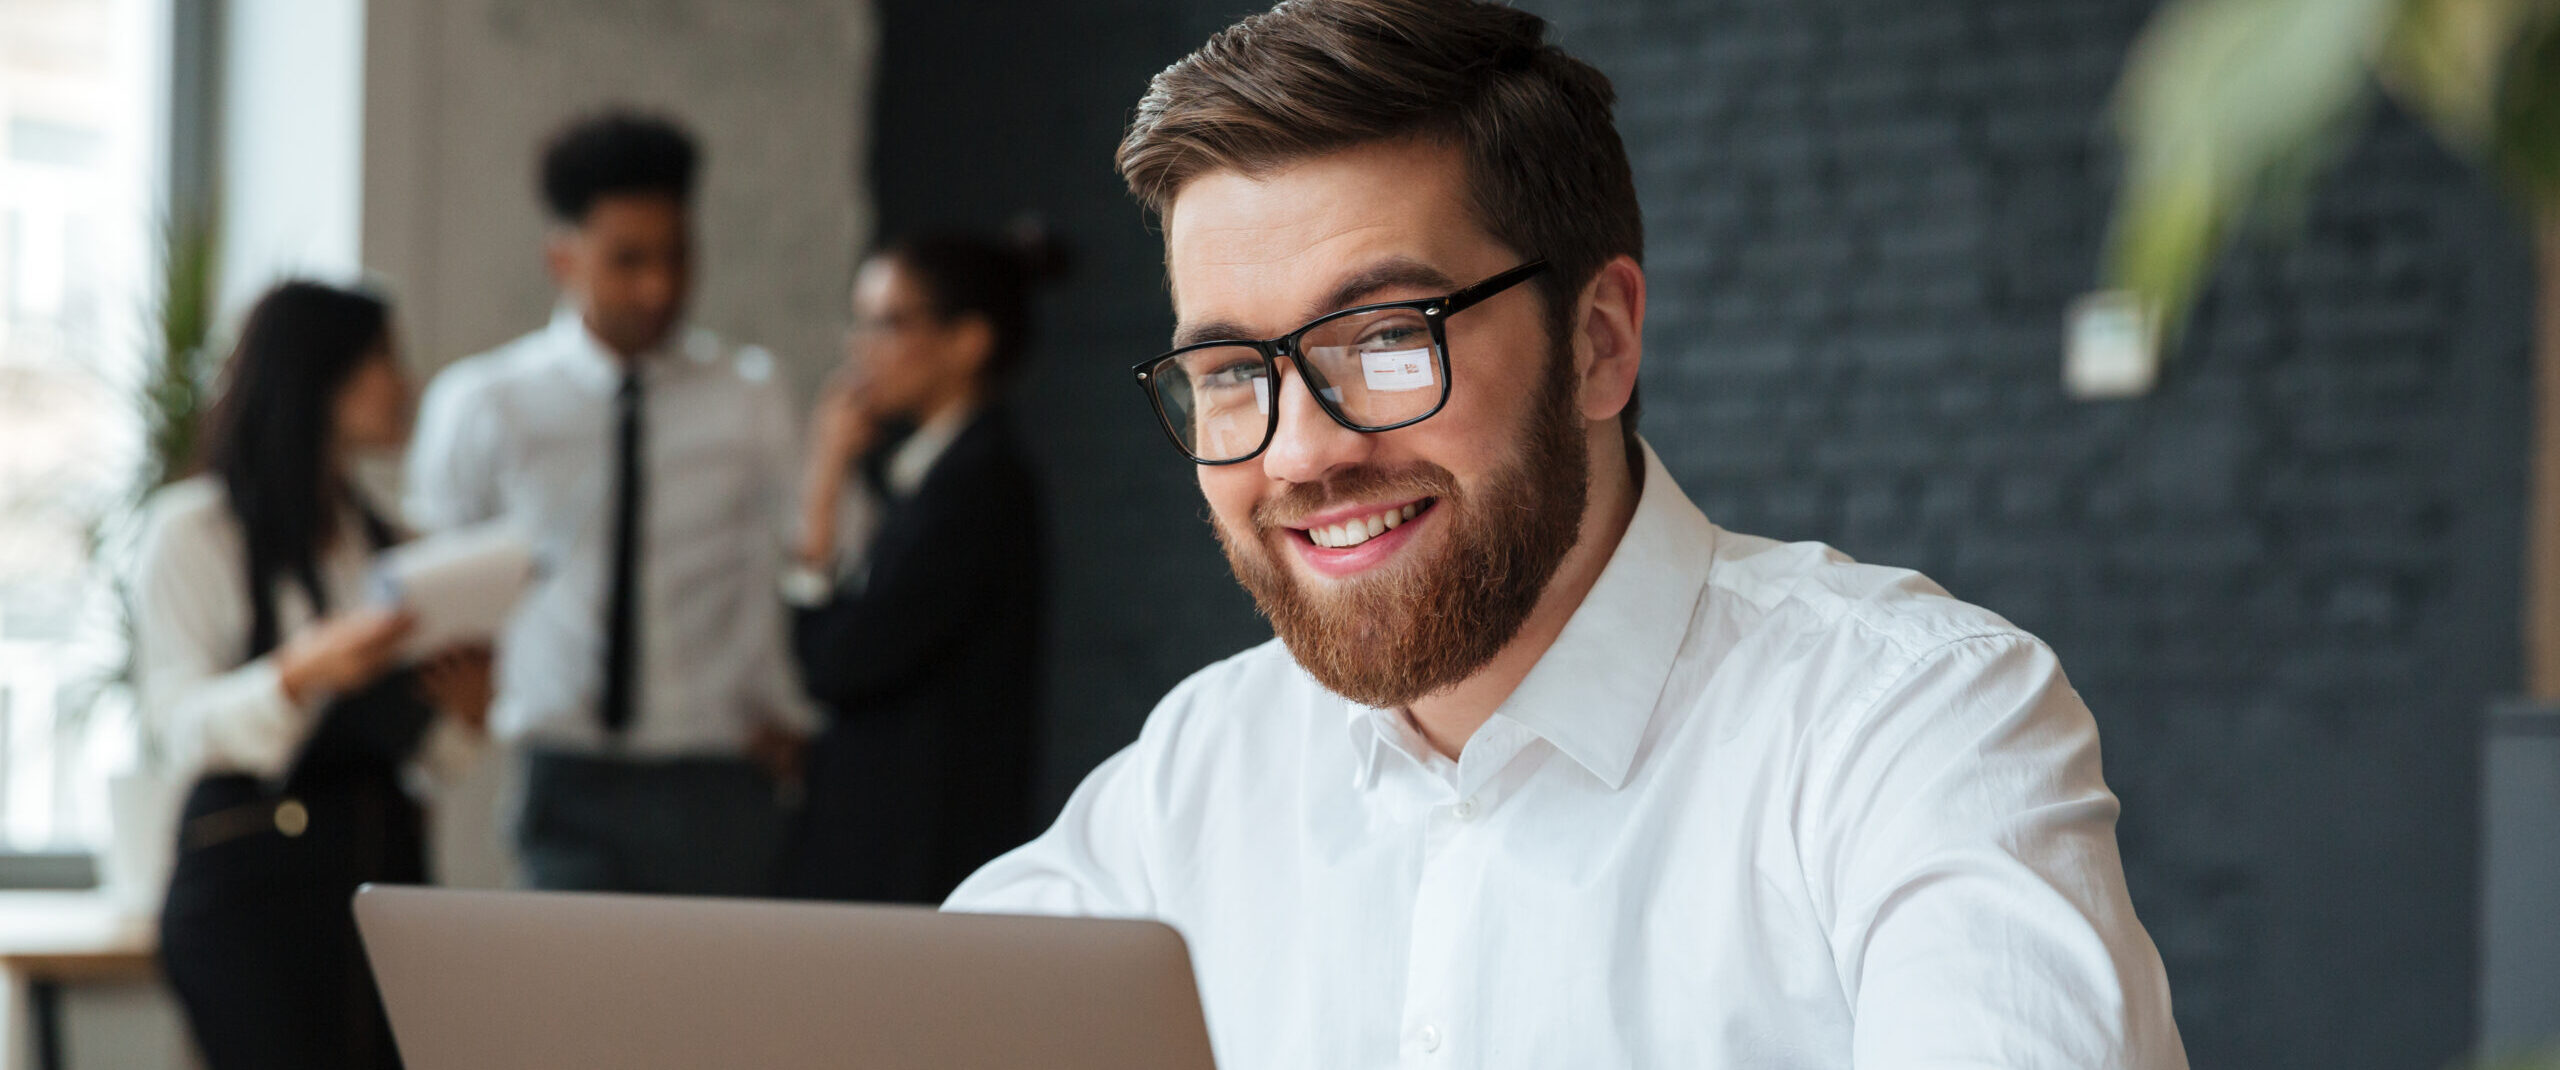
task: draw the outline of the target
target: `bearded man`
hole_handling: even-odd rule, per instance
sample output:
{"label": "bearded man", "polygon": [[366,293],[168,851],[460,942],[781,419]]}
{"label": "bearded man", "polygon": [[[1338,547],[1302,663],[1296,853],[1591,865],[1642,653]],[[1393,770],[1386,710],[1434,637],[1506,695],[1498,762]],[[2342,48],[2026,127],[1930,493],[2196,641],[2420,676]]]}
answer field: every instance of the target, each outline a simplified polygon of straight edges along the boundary
{"label": "bearded man", "polygon": [[1224,552],[1279,637],[1193,675],[1162,701],[1135,743],[1091,773],[1047,834],[980,870],[947,909],[1158,917],[1187,938],[1220,1066],[2184,1067],[2161,964],[2126,895],[2093,720],[2044,644],[1914,574],[1721,530],[1697,511],[1635,430],[1646,291],[1639,210],[1605,77],[1548,43],[1538,17],[1476,0],[1295,0],[1234,25],[1154,79],[1119,150],[1120,172],[1165,233],[1177,347],[1135,368],[1166,433],[1195,465]]}

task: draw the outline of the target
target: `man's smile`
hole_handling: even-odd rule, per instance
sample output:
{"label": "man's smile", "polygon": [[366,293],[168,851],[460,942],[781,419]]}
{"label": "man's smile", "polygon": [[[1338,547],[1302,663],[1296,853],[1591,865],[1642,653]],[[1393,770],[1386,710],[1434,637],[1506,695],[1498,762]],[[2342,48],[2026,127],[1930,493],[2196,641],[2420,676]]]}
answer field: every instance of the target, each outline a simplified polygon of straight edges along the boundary
{"label": "man's smile", "polygon": [[1436,499],[1426,497],[1407,502],[1377,506],[1355,506],[1332,510],[1288,526],[1318,547],[1343,549],[1357,546],[1400,526],[1434,504]]}
{"label": "man's smile", "polygon": [[1322,576],[1340,578],[1368,570],[1384,562],[1412,538],[1416,528],[1430,520],[1439,499],[1427,497],[1398,503],[1362,504],[1333,509],[1284,526],[1294,537],[1288,540],[1309,568]]}

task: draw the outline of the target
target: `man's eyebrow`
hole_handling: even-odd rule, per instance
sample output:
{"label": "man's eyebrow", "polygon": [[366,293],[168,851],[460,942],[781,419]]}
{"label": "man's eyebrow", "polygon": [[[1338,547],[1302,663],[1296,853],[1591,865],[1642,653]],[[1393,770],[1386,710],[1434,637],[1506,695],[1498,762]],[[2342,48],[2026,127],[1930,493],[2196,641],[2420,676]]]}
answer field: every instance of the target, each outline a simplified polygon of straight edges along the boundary
{"label": "man's eyebrow", "polygon": [[1252,340],[1247,328],[1229,321],[1212,321],[1206,323],[1183,325],[1177,331],[1173,339],[1173,345],[1177,348],[1207,341],[1220,340]]}
{"label": "man's eyebrow", "polygon": [[[1304,322],[1362,302],[1379,291],[1392,287],[1410,287],[1442,292],[1454,291],[1459,285],[1443,272],[1426,263],[1409,257],[1396,256],[1367,267],[1343,279],[1320,301],[1306,313]],[[1220,320],[1179,326],[1172,343],[1177,347],[1215,340],[1253,340],[1250,329],[1231,321]]]}
{"label": "man's eyebrow", "polygon": [[1410,257],[1398,256],[1377,263],[1346,278],[1307,314],[1308,320],[1361,303],[1381,290],[1393,287],[1411,287],[1441,293],[1457,290],[1458,283],[1433,266]]}

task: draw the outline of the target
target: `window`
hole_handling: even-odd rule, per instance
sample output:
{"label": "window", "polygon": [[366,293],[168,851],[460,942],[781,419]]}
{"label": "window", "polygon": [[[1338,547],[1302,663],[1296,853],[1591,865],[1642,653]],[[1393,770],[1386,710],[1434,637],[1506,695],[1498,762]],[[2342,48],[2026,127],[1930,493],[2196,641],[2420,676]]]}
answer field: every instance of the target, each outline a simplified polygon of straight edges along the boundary
{"label": "window", "polygon": [[133,744],[128,712],[97,700],[95,683],[122,660],[112,628],[89,627],[101,585],[95,548],[132,496],[141,448],[141,416],[132,398],[147,338],[151,260],[156,0],[17,0],[0,6],[0,851],[93,847],[106,835],[105,772],[123,761]]}

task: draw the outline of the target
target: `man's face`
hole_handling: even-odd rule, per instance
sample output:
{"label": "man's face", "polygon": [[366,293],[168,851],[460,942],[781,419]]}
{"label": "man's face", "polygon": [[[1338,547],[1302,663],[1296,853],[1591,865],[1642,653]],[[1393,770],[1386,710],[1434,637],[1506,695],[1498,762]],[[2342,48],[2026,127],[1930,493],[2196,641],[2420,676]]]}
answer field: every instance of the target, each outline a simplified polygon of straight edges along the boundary
{"label": "man's face", "polygon": [[691,282],[691,238],[686,209],[677,198],[661,194],[621,194],[597,198],[583,220],[554,234],[547,251],[551,271],[599,340],[624,357],[638,355],[663,343],[683,313]]}
{"label": "man's face", "polygon": [[[1576,537],[1588,486],[1586,427],[1575,403],[1574,369],[1534,287],[1520,286],[1454,316],[1446,323],[1452,389],[1446,407],[1424,422],[1367,435],[1336,425],[1310,398],[1293,365],[1273,389],[1280,424],[1268,448],[1252,461],[1197,469],[1229,562],[1302,666],[1338,694],[1375,706],[1401,706],[1466,680],[1511,640]],[[1435,142],[1397,141],[1362,146],[1257,177],[1217,170],[1186,183],[1167,211],[1167,242],[1181,340],[1275,337],[1325,313],[1355,304],[1439,296],[1518,265],[1537,254],[1505,247],[1469,217],[1460,151]]]}

